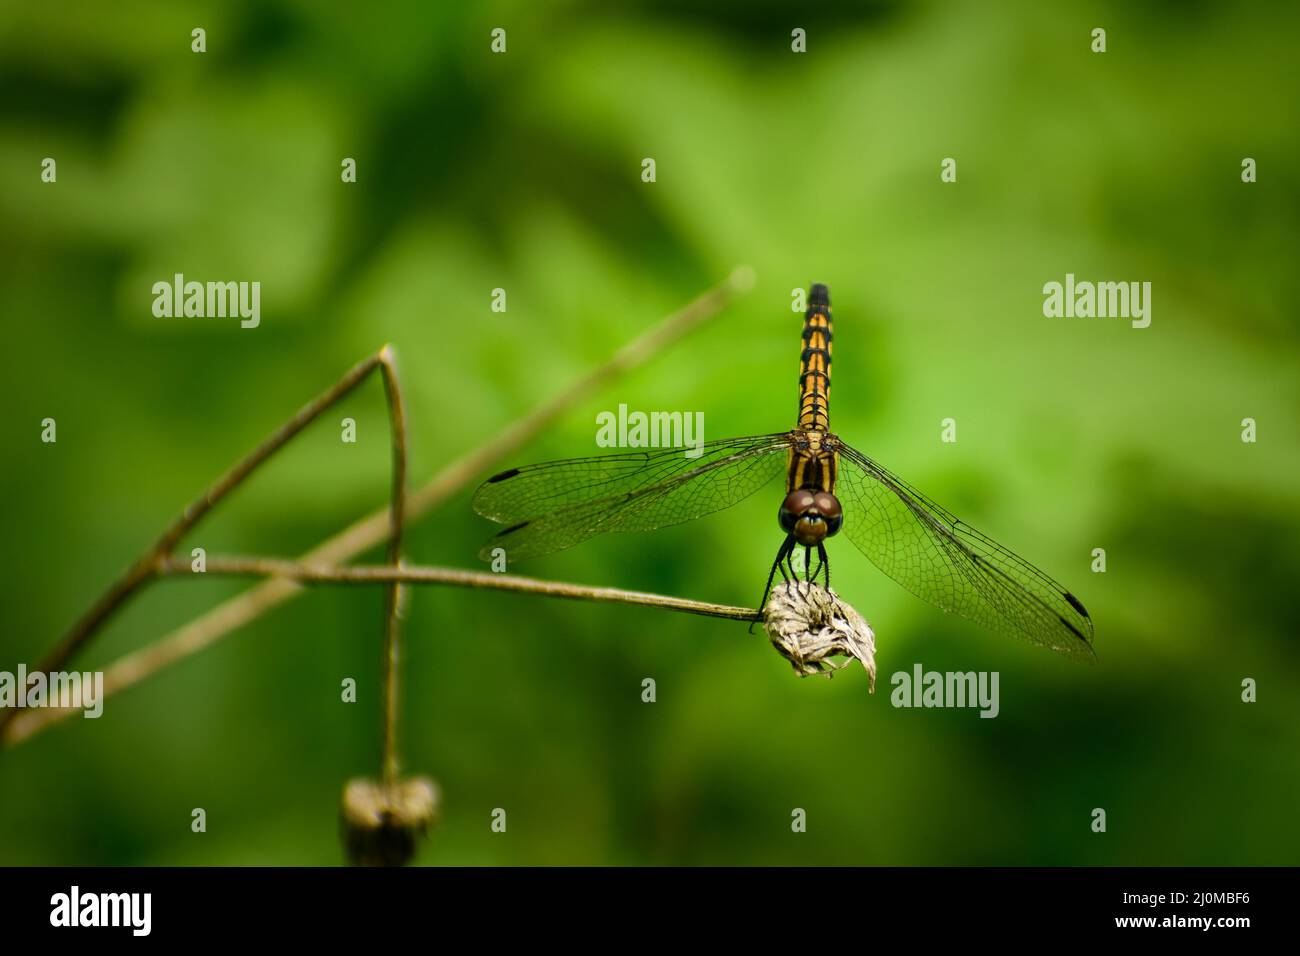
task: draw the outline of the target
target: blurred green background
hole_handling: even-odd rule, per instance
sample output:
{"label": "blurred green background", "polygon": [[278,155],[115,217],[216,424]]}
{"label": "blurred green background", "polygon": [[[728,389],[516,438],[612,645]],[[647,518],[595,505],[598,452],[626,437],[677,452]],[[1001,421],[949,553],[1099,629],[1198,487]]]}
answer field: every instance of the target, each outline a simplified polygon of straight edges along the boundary
{"label": "blurred green background", "polygon": [[[882,577],[844,539],[832,543],[836,588],[875,625],[881,678],[873,697],[860,670],[800,681],[760,636],[731,623],[647,610],[432,588],[411,594],[403,708],[407,767],[440,782],[444,817],[417,857],[424,864],[1296,864],[1300,563],[1297,109],[1294,9],[1272,4],[784,3],[383,3],[356,9],[278,2],[6,4],[0,17],[0,311],[4,324],[2,670],[33,661],[208,482],[358,359],[394,342],[410,408],[413,486],[558,390],[741,262],[756,268],[756,290],[703,330],[571,411],[506,465],[593,453],[596,413],[618,408],[703,411],[711,439],[792,427],[799,328],[790,290],[828,282],[838,322],[832,424],[845,438],[1067,584],[1094,614],[1099,665],[1089,668],[939,614]],[[373,588],[317,589],[107,704],[100,721],[75,719],[0,755],[0,862],[22,864],[335,864],[342,783],[378,768],[381,592]],[[184,544],[217,553],[296,555],[386,500],[388,453],[381,387],[374,381],[296,442]],[[660,533],[608,538],[517,568],[522,573],[745,605],[756,599],[780,536],[771,492],[726,512]],[[76,662],[89,669],[149,643],[247,584],[206,578],[151,587]],[[152,318],[150,285],[175,274],[263,283],[261,328],[226,320]],[[919,661],[929,670],[999,670],[1002,714],[891,708],[889,676]],[[1067,274],[1153,283],[1153,322],[1043,318],[1041,287]],[[471,514],[468,488],[409,530],[409,561],[469,567],[492,526]],[[358,419],[358,444],[339,442],[338,419]],[[340,703],[342,678],[357,678],[360,701]],[[492,28],[507,29],[508,53],[489,53]],[[958,183],[940,183],[939,162],[957,158]],[[44,417],[57,418],[57,445],[38,441]],[[1259,703],[1240,702],[1242,678],[1258,680]],[[1239,181],[1244,156],[1259,161],[1258,183]],[[39,181],[44,156],[58,159],[57,184]],[[207,809],[208,833],[190,832],[191,808]],[[1095,26],[1108,29],[1108,53],[1089,52]],[[790,53],[792,28],[807,29],[808,53]],[[1108,810],[1108,833],[1090,832],[1092,808]],[[357,159],[358,182],[340,183],[342,158]],[[1240,441],[1242,418],[1258,420],[1258,443]],[[945,417],[958,420],[958,443],[939,441]],[[207,54],[189,50],[195,26],[207,29]],[[508,290],[508,313],[488,308],[495,287]],[[657,160],[657,183],[641,182],[641,158]],[[657,680],[657,703],[641,703],[642,678]],[[507,834],[488,827],[495,807],[508,810]],[[793,808],[807,810],[807,833],[790,832]],[[1089,570],[1096,547],[1108,553],[1106,574]]]}

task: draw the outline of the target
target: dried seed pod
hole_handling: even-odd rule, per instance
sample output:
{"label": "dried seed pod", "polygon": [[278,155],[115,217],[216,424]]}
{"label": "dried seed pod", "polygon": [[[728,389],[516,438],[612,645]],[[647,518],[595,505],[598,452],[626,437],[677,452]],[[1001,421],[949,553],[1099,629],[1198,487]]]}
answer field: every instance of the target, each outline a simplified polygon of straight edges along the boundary
{"label": "dried seed pod", "polygon": [[[860,615],[834,593],[813,582],[793,581],[775,587],[764,610],[764,626],[776,650],[789,661],[800,676],[819,674],[827,676],[856,659],[862,664],[869,677],[869,691],[874,693],[876,670],[874,659],[875,643],[873,630]],[[834,657],[844,658],[835,662]]]}
{"label": "dried seed pod", "polygon": [[344,789],[341,809],[343,838],[349,864],[362,866],[402,866],[413,858],[417,844],[437,817],[440,797],[436,784],[427,776],[402,779],[389,786],[368,778],[355,778],[347,783]]}

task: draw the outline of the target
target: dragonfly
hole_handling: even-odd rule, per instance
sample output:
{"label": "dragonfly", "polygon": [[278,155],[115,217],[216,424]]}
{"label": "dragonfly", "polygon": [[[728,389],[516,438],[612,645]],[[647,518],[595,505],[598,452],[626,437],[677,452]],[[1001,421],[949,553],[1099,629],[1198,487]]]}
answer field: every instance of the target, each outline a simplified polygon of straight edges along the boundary
{"label": "dragonfly", "polygon": [[828,286],[814,283],[809,290],[803,324],[798,383],[799,411],[796,427],[790,431],[709,441],[690,451],[668,448],[561,460],[508,469],[489,478],[476,491],[472,505],[480,515],[505,525],[481,550],[480,557],[489,561],[500,547],[511,562],[557,552],[604,533],[649,531],[687,522],[732,506],[782,478],[785,493],[778,510],[778,523],[785,536],[777,552],[759,608],[763,607],[778,572],[786,582],[799,579],[793,556],[801,551],[804,580],[831,582],[826,541],[842,534],[883,573],[921,599],[995,632],[1021,637],[1076,659],[1092,660],[1093,622],[1081,601],[1047,574],[977,530],[829,430],[833,326]]}

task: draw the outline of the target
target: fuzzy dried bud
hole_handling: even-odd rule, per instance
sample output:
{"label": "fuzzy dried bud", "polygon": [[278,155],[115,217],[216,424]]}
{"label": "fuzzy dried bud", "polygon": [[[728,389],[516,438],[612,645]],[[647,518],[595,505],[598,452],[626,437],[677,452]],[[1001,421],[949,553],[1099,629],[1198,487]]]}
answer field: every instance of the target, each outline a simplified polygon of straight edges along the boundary
{"label": "fuzzy dried bud", "polygon": [[776,650],[789,661],[800,676],[819,674],[828,676],[856,659],[860,662],[868,674],[870,692],[874,693],[876,672],[874,633],[865,620],[850,606],[839,599],[834,593],[813,582],[796,581],[784,583],[774,588],[764,611],[764,626]]}
{"label": "fuzzy dried bud", "polygon": [[368,778],[355,778],[345,785],[342,803],[342,826],[345,849],[350,864],[362,866],[403,866],[413,858],[417,844],[437,817],[440,792],[429,777],[404,778],[389,786]]}

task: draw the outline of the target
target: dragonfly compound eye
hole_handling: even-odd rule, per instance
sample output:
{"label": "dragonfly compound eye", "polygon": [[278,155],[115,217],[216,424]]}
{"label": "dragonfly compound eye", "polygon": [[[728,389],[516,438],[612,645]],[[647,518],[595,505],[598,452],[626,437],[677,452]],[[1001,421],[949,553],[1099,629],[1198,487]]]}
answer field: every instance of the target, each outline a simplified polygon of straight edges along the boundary
{"label": "dragonfly compound eye", "polygon": [[783,530],[789,533],[794,533],[798,522],[805,512],[814,507],[815,496],[812,492],[805,490],[797,490],[788,494],[782,503],[778,516],[779,523]]}
{"label": "dragonfly compound eye", "polygon": [[833,536],[840,530],[842,523],[842,508],[838,499],[832,493],[820,492],[814,496],[814,506],[826,523],[826,536]]}

